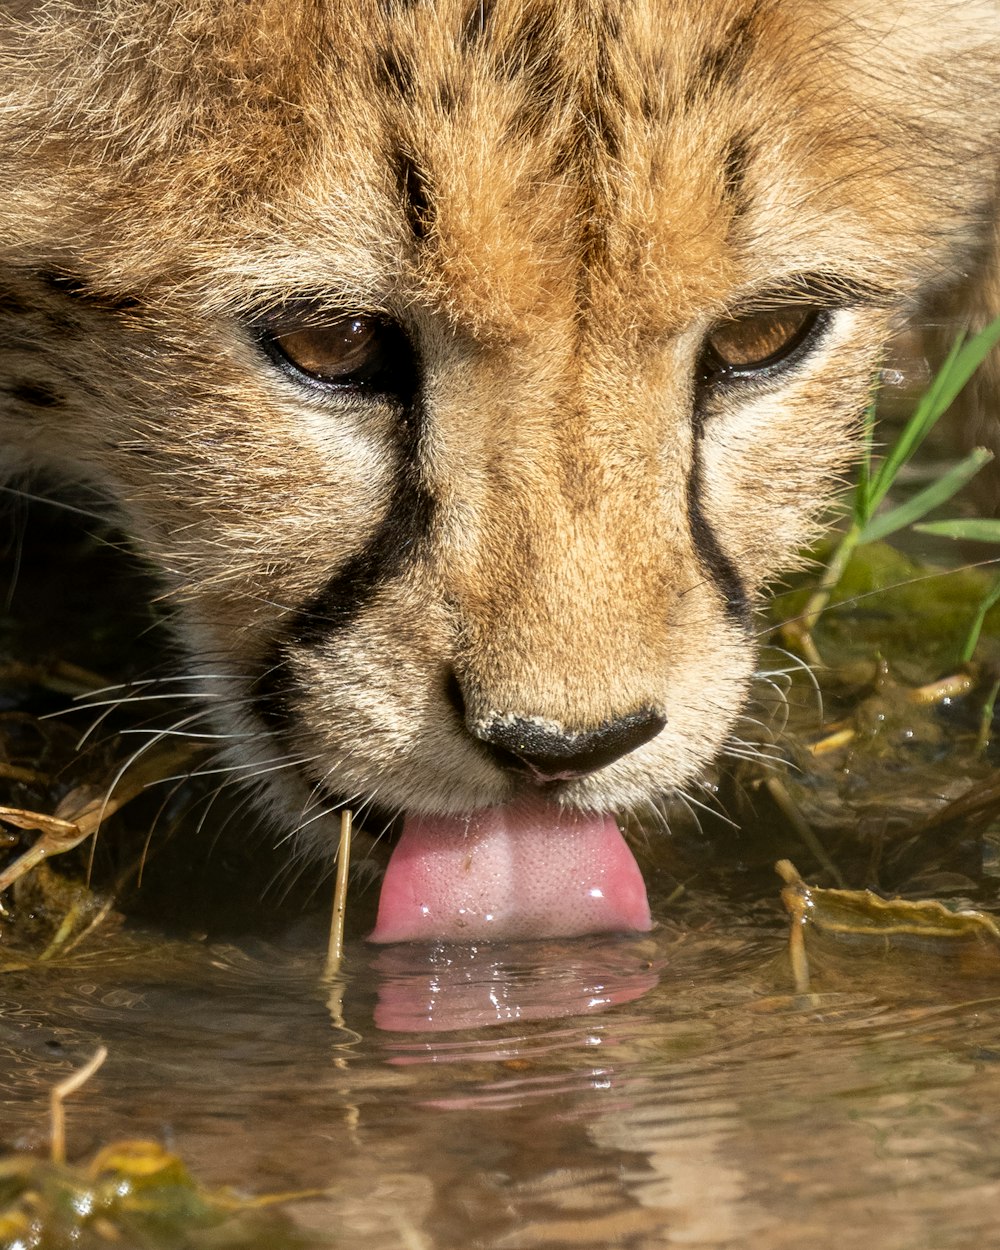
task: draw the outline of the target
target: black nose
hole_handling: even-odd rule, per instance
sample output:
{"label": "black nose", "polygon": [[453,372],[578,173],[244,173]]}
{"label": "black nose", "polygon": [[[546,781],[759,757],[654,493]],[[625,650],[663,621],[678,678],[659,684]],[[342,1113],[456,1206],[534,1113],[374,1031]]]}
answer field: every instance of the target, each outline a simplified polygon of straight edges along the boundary
{"label": "black nose", "polygon": [[568,733],[547,721],[516,716],[496,716],[490,720],[469,726],[473,735],[487,746],[500,765],[510,770],[525,773],[538,783],[578,778],[602,768],[650,740],[664,728],[667,718],[651,709],[645,708],[581,733]]}

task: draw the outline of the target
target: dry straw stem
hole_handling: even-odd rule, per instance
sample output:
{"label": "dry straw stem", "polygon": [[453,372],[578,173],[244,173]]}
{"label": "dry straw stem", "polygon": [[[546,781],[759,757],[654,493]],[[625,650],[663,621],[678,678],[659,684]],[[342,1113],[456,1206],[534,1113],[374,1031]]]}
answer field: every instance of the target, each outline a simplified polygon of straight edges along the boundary
{"label": "dry straw stem", "polygon": [[328,979],[337,975],[342,967],[344,948],[344,931],[346,912],[346,902],[352,831],[352,812],[345,808],[341,813],[341,830],[337,861],[337,868],[329,942],[324,974]]}
{"label": "dry straw stem", "polygon": [[0,821],[21,829],[41,831],[35,844],[0,872],[0,893],[5,890],[47,858],[69,851],[97,832],[104,820],[140,794],[149,786],[162,780],[178,769],[187,767],[201,750],[185,744],[158,751],[138,762],[109,789],[84,785],[76,788],[63,799],[54,815],[16,808],[0,806]]}
{"label": "dry straw stem", "polygon": [[781,891],[781,898],[790,918],[789,955],[797,994],[808,994],[810,990],[810,973],[804,935],[810,899],[808,890],[791,861],[782,859],[776,863],[775,870],[786,884]]}
{"label": "dry straw stem", "polygon": [[953,909],[938,900],[885,899],[869,890],[827,889],[806,884],[790,860],[780,860],[774,868],[785,884],[780,897],[791,919],[790,954],[797,993],[809,992],[809,969],[804,935],[807,922],[824,933],[835,936],[870,937],[881,942],[898,937],[924,939],[932,942],[964,940],[984,943],[995,949],[1000,948],[1000,926],[990,914],[972,909]]}
{"label": "dry straw stem", "polygon": [[51,1142],[50,1150],[51,1160],[56,1165],[64,1164],[66,1158],[65,1113],[63,1103],[66,1098],[81,1088],[97,1071],[108,1057],[108,1049],[101,1044],[86,1064],[54,1087],[50,1095]]}

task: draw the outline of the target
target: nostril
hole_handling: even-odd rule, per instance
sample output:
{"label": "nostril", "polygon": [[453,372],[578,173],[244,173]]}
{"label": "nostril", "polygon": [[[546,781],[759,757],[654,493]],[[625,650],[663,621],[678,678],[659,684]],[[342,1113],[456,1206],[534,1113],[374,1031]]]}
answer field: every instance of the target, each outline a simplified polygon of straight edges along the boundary
{"label": "nostril", "polygon": [[538,718],[514,716],[497,716],[469,727],[473,735],[490,748],[498,763],[506,768],[529,773],[535,781],[542,782],[577,778],[598,770],[649,741],[665,727],[666,718],[652,709],[645,708],[581,733],[569,733],[551,722]]}

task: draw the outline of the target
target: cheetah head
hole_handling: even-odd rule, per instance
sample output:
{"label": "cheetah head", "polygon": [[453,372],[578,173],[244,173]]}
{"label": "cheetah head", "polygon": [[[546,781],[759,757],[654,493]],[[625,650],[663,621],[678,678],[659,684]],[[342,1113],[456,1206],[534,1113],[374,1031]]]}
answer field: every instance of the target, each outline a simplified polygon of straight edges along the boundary
{"label": "cheetah head", "polygon": [[691,786],[734,729],[756,667],[754,610],[765,583],[793,557],[843,467],[890,327],[954,277],[973,244],[996,136],[996,83],[977,71],[987,37],[970,4],[950,4],[953,45],[922,37],[922,3],[900,3],[878,31],[868,6],[748,0],[660,5],[352,1],[325,6],[259,0],[169,5],[150,0],[139,23],[127,5],[43,6],[7,34],[0,121],[3,426],[13,465],[45,462],[98,483],[167,580],[203,691],[237,761],[260,772],[279,818],[327,855],[339,803],[403,814],[403,831],[387,874],[376,938],[521,936],[649,927],[645,890],[615,819]]}

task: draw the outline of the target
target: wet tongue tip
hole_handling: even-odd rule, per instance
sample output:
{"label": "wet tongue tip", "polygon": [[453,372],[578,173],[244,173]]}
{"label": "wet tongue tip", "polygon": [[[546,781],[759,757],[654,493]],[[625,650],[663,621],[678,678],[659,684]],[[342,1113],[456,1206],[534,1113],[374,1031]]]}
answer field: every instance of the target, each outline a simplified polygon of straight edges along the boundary
{"label": "wet tongue tip", "polygon": [[383,881],[376,926],[369,940],[378,943],[424,940],[501,940],[582,936],[599,932],[648,931],[652,926],[644,882],[635,860],[612,816],[567,812],[549,805],[533,804],[484,809],[465,817],[407,817]]}

